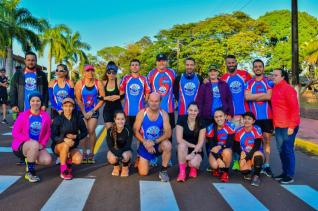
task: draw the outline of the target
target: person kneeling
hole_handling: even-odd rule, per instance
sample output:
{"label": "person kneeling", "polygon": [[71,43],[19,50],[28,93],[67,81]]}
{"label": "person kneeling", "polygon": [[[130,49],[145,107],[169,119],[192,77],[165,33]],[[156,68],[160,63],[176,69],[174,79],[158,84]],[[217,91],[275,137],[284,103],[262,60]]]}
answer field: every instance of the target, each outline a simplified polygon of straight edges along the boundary
{"label": "person kneeling", "polygon": [[[112,173],[113,176],[118,176],[125,177],[129,176],[129,167],[130,161],[132,157],[131,143],[132,143],[133,134],[129,126],[125,125],[126,121],[126,117],[124,111],[117,111],[114,115],[114,123],[112,127],[107,130],[107,134],[106,141],[108,146],[109,152],[108,150],[107,156],[108,162],[114,166]],[[122,170],[120,167],[119,162],[123,163],[122,164]]]}
{"label": "person kneeling", "polygon": [[[261,129],[257,126],[253,125],[255,121],[255,117],[253,113],[247,111],[243,116],[244,126],[237,129],[235,137],[235,148],[239,148],[240,154],[240,170],[246,180],[252,180],[250,185],[256,186],[260,186],[260,174],[264,160],[264,155],[262,147],[262,133]],[[253,169],[253,177],[250,176]]]}
{"label": "person kneeling", "polygon": [[33,92],[29,96],[30,109],[20,113],[17,119],[14,124],[12,132],[13,140],[12,145],[13,153],[19,158],[24,160],[26,165],[26,170],[25,179],[31,182],[37,182],[41,179],[36,175],[35,166],[36,163],[42,165],[50,165],[52,160],[50,155],[45,148],[48,141],[50,137],[51,131],[50,125],[51,121],[49,116],[46,112],[41,110],[42,99],[40,94],[37,92]]}
{"label": "person kneeling", "polygon": [[171,136],[171,127],[169,122],[169,118],[168,114],[164,111],[160,109],[160,103],[161,99],[158,93],[155,92],[150,94],[148,103],[149,107],[142,110],[138,112],[134,126],[134,133],[136,138],[140,143],[139,147],[137,151],[139,156],[138,164],[138,171],[141,176],[146,176],[149,171],[149,161],[153,159],[162,154],[162,164],[161,169],[159,173],[159,179],[163,182],[169,182],[169,177],[167,173],[168,163],[171,157],[171,150],[172,146],[169,140]]}
{"label": "person kneeling", "polygon": [[65,98],[62,102],[62,114],[58,116],[53,120],[52,127],[52,136],[51,134],[52,143],[51,147],[53,152],[59,157],[60,163],[60,176],[62,179],[69,180],[73,178],[72,173],[72,164],[78,165],[81,164],[82,159],[82,155],[77,147],[80,141],[86,137],[88,132],[84,121],[78,114],[74,109],[75,103],[72,98]]}
{"label": "person kneeling", "polygon": [[188,164],[190,168],[189,177],[192,178],[197,178],[197,171],[199,168],[202,161],[203,156],[202,147],[204,143],[205,136],[206,130],[203,124],[199,119],[198,115],[199,111],[198,106],[195,102],[189,104],[187,112],[189,113],[186,116],[178,118],[178,121],[176,129],[176,136],[178,144],[179,173],[177,179],[178,182],[184,182],[186,179],[186,168]]}
{"label": "person kneeling", "polygon": [[235,132],[235,124],[226,121],[226,116],[223,110],[220,108],[215,110],[214,117],[215,122],[207,127],[207,131],[206,135],[209,154],[209,164],[213,170],[211,175],[219,177],[222,182],[229,182],[229,169],[232,159],[232,146],[234,138]]}

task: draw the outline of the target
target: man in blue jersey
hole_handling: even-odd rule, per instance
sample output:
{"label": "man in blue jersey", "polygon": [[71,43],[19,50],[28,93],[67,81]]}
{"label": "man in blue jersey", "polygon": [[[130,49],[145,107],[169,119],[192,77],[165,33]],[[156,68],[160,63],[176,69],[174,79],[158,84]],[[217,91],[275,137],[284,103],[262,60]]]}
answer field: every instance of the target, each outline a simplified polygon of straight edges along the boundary
{"label": "man in blue jersey", "polygon": [[138,112],[139,111],[145,107],[145,103],[148,99],[151,90],[148,81],[146,77],[139,74],[140,68],[140,61],[136,59],[134,59],[130,62],[130,66],[131,74],[125,75],[122,80],[120,86],[120,95],[125,95],[124,100],[125,98],[124,105],[124,111],[128,119],[128,123],[132,129],[135,121],[136,116]]}
{"label": "man in blue jersey", "polygon": [[134,126],[134,134],[136,138],[140,143],[139,147],[137,152],[139,157],[137,165],[138,167],[138,171],[141,176],[146,176],[149,171],[149,161],[161,155],[162,153],[162,164],[161,169],[159,173],[159,177],[161,181],[165,182],[169,182],[169,177],[167,173],[168,163],[171,157],[171,153],[172,145],[169,139],[171,136],[171,128],[168,115],[164,110],[160,109],[160,104],[161,98],[160,94],[154,92],[150,94],[148,103],[150,107],[140,110],[142,111],[138,112]]}
{"label": "man in blue jersey", "polygon": [[272,93],[273,82],[264,76],[264,65],[263,60],[257,59],[253,61],[253,71],[255,75],[252,79],[248,81],[246,85],[245,96],[246,101],[248,101],[250,111],[255,115],[256,119],[255,125],[258,125],[261,129],[263,133],[263,143],[265,150],[265,163],[263,167],[263,173],[267,175],[268,177],[272,177],[272,172],[269,165],[270,157],[270,145],[271,135],[273,131],[272,111],[270,102]]}
{"label": "man in blue jersey", "polygon": [[200,85],[203,81],[202,77],[194,72],[195,70],[195,59],[188,57],[185,61],[185,72],[178,76],[176,78],[173,89],[175,98],[178,102],[178,118],[187,114],[187,110],[188,106],[190,103],[195,101],[197,97]]}

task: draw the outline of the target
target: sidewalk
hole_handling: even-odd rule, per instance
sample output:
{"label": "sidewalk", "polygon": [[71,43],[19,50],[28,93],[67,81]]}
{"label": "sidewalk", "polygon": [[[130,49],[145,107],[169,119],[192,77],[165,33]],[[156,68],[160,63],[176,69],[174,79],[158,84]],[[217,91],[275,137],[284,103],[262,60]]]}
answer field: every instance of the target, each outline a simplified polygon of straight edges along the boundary
{"label": "sidewalk", "polygon": [[298,147],[305,149],[305,150],[317,155],[318,155],[318,120],[311,119],[305,118],[301,118],[300,128],[298,133],[297,136],[295,144]]}

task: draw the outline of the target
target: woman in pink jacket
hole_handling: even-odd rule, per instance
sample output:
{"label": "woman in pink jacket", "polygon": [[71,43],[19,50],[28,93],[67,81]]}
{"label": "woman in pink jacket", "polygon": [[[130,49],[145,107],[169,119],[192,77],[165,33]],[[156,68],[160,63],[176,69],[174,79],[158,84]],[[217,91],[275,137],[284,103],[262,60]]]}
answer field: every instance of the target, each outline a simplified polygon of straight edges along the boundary
{"label": "woman in pink jacket", "polygon": [[36,175],[35,168],[35,163],[42,165],[48,165],[51,163],[52,159],[50,155],[45,148],[48,141],[50,137],[51,132],[50,125],[51,121],[49,115],[44,111],[40,110],[42,102],[41,96],[37,91],[29,95],[30,109],[20,113],[13,127],[12,135],[13,137],[12,148],[15,155],[21,159],[24,159],[26,164],[26,171],[25,178],[30,182],[37,182],[41,179]]}

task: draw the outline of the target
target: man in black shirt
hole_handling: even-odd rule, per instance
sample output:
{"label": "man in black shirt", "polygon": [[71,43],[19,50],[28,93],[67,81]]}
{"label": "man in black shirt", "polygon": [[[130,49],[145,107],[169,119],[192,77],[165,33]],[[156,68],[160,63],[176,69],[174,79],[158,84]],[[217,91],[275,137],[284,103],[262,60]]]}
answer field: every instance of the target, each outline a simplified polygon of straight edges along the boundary
{"label": "man in black shirt", "polygon": [[8,124],[7,120],[6,119],[7,106],[8,96],[7,92],[8,84],[8,79],[5,74],[6,70],[3,68],[4,69],[0,69],[0,105],[2,105],[2,112],[3,116],[2,123],[4,124]]}

